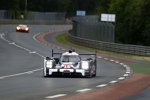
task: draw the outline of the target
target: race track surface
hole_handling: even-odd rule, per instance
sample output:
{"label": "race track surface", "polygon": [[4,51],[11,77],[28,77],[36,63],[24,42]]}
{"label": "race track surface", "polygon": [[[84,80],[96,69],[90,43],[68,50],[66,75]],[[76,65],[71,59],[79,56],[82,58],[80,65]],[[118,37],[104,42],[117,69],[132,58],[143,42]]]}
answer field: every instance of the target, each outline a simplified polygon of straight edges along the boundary
{"label": "race track surface", "polygon": [[30,31],[29,33],[25,33],[15,32],[15,25],[2,25],[4,26],[0,26],[0,99],[3,100],[48,100],[51,98],[59,97],[69,95],[73,95],[82,92],[87,91],[91,91],[95,89],[102,84],[106,84],[110,85],[111,83],[112,82],[125,74],[126,70],[121,64],[115,63],[113,62],[115,61],[108,61],[108,59],[98,59],[97,68],[97,77],[93,78],[85,78],[70,76],[72,77],[55,77],[45,78],[44,79],[42,70],[43,66],[43,57],[50,56],[51,56],[51,50],[54,49],[54,51],[58,52],[62,52],[64,51],[60,49],[56,49],[55,47],[48,46],[42,43],[35,39],[35,36],[39,34],[40,33],[50,32],[54,32],[60,30],[66,30],[71,26],[65,25],[30,25]]}

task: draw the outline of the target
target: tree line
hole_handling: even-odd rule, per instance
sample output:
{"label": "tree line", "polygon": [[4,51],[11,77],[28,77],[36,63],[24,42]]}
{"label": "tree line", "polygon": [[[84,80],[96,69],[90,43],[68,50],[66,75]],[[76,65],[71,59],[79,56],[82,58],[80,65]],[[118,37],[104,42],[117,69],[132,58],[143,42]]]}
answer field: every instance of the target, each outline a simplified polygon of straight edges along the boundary
{"label": "tree line", "polygon": [[[116,42],[121,43],[129,44],[142,45],[150,46],[150,0],[2,0],[0,2],[0,9],[3,10],[10,10],[14,12],[14,17],[15,17],[21,13],[24,13],[25,11],[25,6],[27,6],[27,11],[31,11],[50,12],[66,12],[66,15],[69,16],[73,16],[76,14],[76,10],[85,10],[87,14],[94,14],[99,15],[102,13],[109,13],[116,14],[116,22],[114,23],[115,27],[116,34],[115,39]],[[25,2],[27,1],[27,5],[25,5]]]}
{"label": "tree line", "polygon": [[150,0],[111,0],[110,6],[108,10],[110,11],[108,12],[115,13],[116,15],[116,21],[115,25],[116,29],[116,41],[128,44],[143,45],[150,46]]}

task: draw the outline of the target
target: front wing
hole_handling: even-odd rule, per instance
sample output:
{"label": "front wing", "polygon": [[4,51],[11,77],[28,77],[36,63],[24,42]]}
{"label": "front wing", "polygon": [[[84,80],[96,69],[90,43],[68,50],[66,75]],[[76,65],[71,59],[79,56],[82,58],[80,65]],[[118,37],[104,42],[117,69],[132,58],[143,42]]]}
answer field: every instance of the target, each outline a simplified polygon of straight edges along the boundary
{"label": "front wing", "polygon": [[46,70],[47,75],[59,74],[63,74],[61,75],[65,74],[69,74],[70,75],[75,74],[85,76],[86,72],[86,70],[82,69],[67,69],[61,68],[63,69],[47,69],[47,72]]}

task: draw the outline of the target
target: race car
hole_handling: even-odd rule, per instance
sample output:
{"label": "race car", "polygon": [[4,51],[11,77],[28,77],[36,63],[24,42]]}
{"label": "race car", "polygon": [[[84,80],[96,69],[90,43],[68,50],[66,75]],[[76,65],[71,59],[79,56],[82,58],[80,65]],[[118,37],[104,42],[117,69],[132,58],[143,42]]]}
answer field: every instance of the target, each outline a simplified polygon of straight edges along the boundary
{"label": "race car", "polygon": [[16,27],[16,32],[27,32],[28,34],[29,30],[29,27],[27,25],[21,24]]}
{"label": "race car", "polygon": [[[96,75],[97,63],[96,58],[96,54],[79,54],[73,50],[70,50],[66,52],[62,53],[54,53],[52,49],[52,57],[46,57],[44,60],[43,76],[45,77],[55,75],[57,74],[62,75],[79,75],[83,77],[89,77],[87,78],[95,77]],[[57,55],[59,57],[53,57]]]}

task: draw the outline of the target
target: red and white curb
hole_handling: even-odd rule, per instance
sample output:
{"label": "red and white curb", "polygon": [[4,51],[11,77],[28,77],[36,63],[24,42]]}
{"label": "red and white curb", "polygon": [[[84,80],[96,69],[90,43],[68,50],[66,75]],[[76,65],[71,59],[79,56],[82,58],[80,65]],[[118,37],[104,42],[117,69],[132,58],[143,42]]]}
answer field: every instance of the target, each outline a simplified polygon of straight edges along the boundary
{"label": "red and white curb", "polygon": [[[101,88],[117,83],[120,81],[124,80],[131,75],[132,72],[129,66],[125,64],[115,60],[104,57],[104,58],[100,56],[97,56],[97,58],[106,60],[107,61],[113,62],[120,65],[125,68],[126,72],[121,76],[116,79],[111,81],[107,83],[100,84],[94,87],[98,88]],[[33,50],[30,50],[19,45],[14,42],[8,41],[10,40],[5,39],[5,35],[3,32],[1,35],[0,33],[0,38],[7,42],[8,42],[9,45],[13,45],[28,52],[30,54],[36,54],[41,57],[44,58],[45,58],[44,56],[37,52]],[[42,67],[41,69],[37,69],[29,71],[16,74],[6,76],[2,76],[1,75],[0,80],[3,79],[11,77],[13,77],[26,74],[31,74],[35,72],[43,69]],[[69,94],[64,94],[65,93],[61,94],[58,94],[50,96],[46,96],[45,99],[51,99],[63,97],[68,95]],[[75,92],[81,93],[93,90],[94,89],[89,88],[85,88],[85,89],[76,90]],[[58,49],[65,51],[67,49],[63,48],[62,48],[56,45],[52,44],[50,44],[50,46],[51,46]],[[38,35],[40,35],[40,33],[35,35],[34,34],[33,38],[35,41],[40,42],[42,41],[37,40],[36,37]],[[49,46],[49,44],[47,45]]]}

